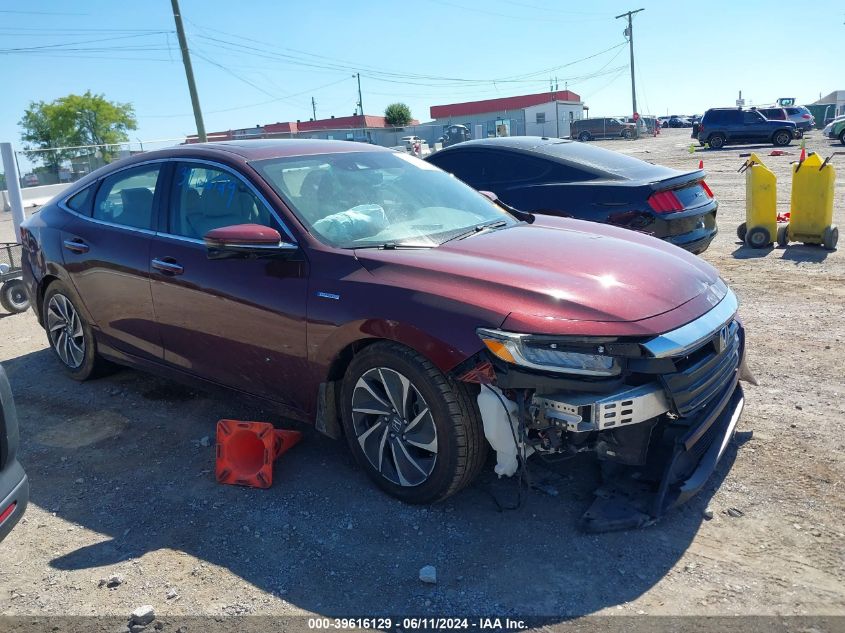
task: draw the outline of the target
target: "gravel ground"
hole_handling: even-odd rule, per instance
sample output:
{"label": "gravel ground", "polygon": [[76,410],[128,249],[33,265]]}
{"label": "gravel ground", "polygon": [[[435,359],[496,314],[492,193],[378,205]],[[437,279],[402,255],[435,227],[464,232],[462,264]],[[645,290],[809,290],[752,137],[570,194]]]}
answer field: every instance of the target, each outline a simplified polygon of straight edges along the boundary
{"label": "gravel ground", "polygon": [[[734,231],[744,216],[744,177],[737,173],[745,147],[689,153],[688,130],[667,130],[657,138],[598,143],[669,167],[692,168],[703,158],[710,185],[719,200],[719,236],[703,257],[717,267],[741,299],[752,368],[761,386],[749,387],[740,436],[708,488],[686,506],[644,530],[595,536],[581,533],[575,527],[597,481],[597,467],[589,460],[569,462],[557,472],[533,470],[555,494],[523,491],[519,509],[500,512],[496,504],[517,501],[516,481],[496,481],[489,469],[476,485],[438,506],[408,507],[378,492],[354,465],[345,447],[304,428],[305,440],[277,463],[273,488],[258,490],[216,485],[213,475],[214,449],[200,440],[213,434],[218,418],[263,419],[298,428],[223,392],[203,393],[131,370],[80,385],[63,376],[32,313],[0,319],[0,357],[12,383],[21,421],[22,459],[31,478],[32,502],[24,519],[0,547],[0,615],[127,615],[139,605],[153,605],[159,618],[199,615],[522,614],[561,618],[575,614],[731,615],[736,614],[845,615],[845,499],[843,495],[843,342],[845,338],[845,254],[802,245],[755,251],[739,245]],[[793,144],[790,155],[765,159],[779,177],[782,210],[788,208],[789,164],[800,152]],[[845,161],[839,168],[836,220],[845,226]],[[838,148],[814,131],[807,148],[827,154]],[[437,584],[423,584],[417,576],[424,565],[436,566]],[[0,236],[11,234],[9,214],[0,214]],[[100,581],[119,574],[120,585],[107,588]]]}

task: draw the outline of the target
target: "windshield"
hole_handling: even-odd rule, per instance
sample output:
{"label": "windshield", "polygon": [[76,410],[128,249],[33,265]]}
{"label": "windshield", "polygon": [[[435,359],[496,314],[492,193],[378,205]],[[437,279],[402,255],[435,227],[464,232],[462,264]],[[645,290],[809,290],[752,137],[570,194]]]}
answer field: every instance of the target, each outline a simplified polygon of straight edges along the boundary
{"label": "windshield", "polygon": [[488,224],[507,226],[518,223],[515,219],[485,197],[445,172],[419,159],[398,152],[352,152],[283,158],[258,161],[252,164],[291,208],[306,227],[323,242],[340,248],[359,248],[389,245],[432,247]]}

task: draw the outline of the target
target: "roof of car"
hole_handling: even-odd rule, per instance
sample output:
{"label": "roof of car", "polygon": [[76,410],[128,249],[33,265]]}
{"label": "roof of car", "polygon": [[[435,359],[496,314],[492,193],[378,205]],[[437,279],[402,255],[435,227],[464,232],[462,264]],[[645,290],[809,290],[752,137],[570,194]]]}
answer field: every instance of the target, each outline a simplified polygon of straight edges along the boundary
{"label": "roof of car", "polygon": [[303,139],[256,139],[254,140],[239,140],[189,144],[178,146],[182,149],[190,149],[222,151],[240,156],[247,160],[256,160],[294,156],[362,151],[393,151],[389,149],[365,143],[341,140]]}
{"label": "roof of car", "polygon": [[477,139],[465,141],[459,144],[444,149],[444,151],[456,148],[485,147],[510,148],[524,150],[531,150],[546,145],[568,143],[572,143],[573,141],[566,139],[532,136],[517,136],[513,137],[501,137]]}

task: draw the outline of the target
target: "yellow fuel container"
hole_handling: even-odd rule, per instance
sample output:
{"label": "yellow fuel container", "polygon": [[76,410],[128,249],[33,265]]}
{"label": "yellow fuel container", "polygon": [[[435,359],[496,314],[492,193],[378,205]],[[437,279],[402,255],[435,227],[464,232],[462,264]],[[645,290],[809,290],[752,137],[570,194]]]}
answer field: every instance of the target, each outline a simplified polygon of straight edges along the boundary
{"label": "yellow fuel container", "polygon": [[776,203],[777,193],[776,189],[777,181],[776,175],[762,163],[757,154],[753,152],[745,164],[746,170],[746,222],[740,226],[737,232],[739,238],[753,248],[764,248],[770,246],[775,239],[777,231],[777,208]]}
{"label": "yellow fuel container", "polygon": [[831,250],[835,249],[838,238],[838,229],[833,223],[833,211],[834,189],[836,173],[834,168],[828,161],[824,161],[817,153],[810,153],[805,160],[792,166],[792,186],[790,210],[790,220],[784,240],[815,244],[820,244]]}

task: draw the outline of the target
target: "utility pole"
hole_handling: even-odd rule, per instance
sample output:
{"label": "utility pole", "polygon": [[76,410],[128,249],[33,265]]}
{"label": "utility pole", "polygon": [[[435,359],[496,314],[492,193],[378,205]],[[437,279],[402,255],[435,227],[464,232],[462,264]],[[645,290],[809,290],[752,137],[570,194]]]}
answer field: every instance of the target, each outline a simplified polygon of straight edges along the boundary
{"label": "utility pole", "polygon": [[358,103],[359,113],[363,116],[364,114],[362,102],[361,83],[360,73],[356,74],[358,86],[358,93],[359,99]]}
{"label": "utility pole", "polygon": [[188,48],[179,7],[178,0],[171,0],[173,13],[184,66],[197,128],[197,134],[199,142],[206,142],[207,138],[195,82]]}
{"label": "utility pole", "polygon": [[[628,37],[630,52],[630,68],[631,76],[632,98],[633,113],[636,114],[638,112],[636,98],[635,78],[634,55],[633,40],[632,15],[645,10],[642,8],[637,10],[631,11],[615,16],[617,19],[627,17],[628,25],[624,33]],[[635,131],[638,136],[639,126],[639,120],[635,124]]]}
{"label": "utility pole", "polygon": [[313,96],[312,96],[311,100],[312,108],[313,120],[317,121],[316,120],[317,118],[316,115],[316,102]]}

